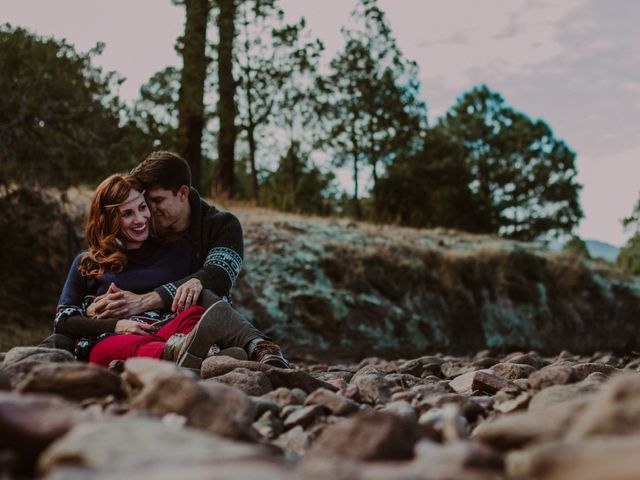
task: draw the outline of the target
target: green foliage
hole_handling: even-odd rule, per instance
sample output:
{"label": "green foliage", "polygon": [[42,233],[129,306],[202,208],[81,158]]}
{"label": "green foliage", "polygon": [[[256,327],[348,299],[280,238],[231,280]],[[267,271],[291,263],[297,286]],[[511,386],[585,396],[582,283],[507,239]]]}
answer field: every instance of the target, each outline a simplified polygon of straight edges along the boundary
{"label": "green foliage", "polygon": [[640,233],[635,233],[620,250],[617,258],[616,263],[621,269],[624,272],[631,275],[640,275]]}
{"label": "green foliage", "polygon": [[464,148],[447,134],[440,126],[428,130],[424,150],[418,153],[398,158],[388,169],[385,175],[378,182],[375,192],[375,202],[374,219],[385,222],[395,222],[409,226],[423,228],[443,227],[477,231],[482,229],[484,211],[469,187],[471,176],[465,164]]}
{"label": "green foliage", "polygon": [[416,64],[404,59],[375,0],[361,0],[352,14],[352,26],[342,30],[347,43],[332,61],[330,74],[319,83],[318,88],[324,98],[321,113],[327,121],[327,137],[334,150],[334,162],[341,167],[349,163],[353,168],[354,200],[358,203],[359,179],[362,169],[370,169],[375,188],[380,170],[400,156],[413,153],[421,147],[423,127],[426,123],[426,106],[418,99],[419,89]]}
{"label": "green foliage", "polygon": [[[132,118],[151,144],[153,149],[160,149],[174,151],[180,151],[180,136],[178,116],[178,109],[181,73],[179,69],[171,66],[155,73],[140,89],[140,96],[133,106]],[[213,159],[216,155],[215,147],[216,143],[215,133],[209,129],[203,129],[203,136],[201,172],[199,185],[193,184],[202,192],[208,192],[213,181],[215,165]],[[212,122],[214,115],[209,111],[205,109],[205,120],[207,124]]]}
{"label": "green foliage", "polygon": [[586,244],[583,239],[576,235],[573,235],[565,244],[563,247],[563,251],[571,255],[588,259],[591,258]]}
{"label": "green foliage", "polygon": [[139,99],[135,102],[132,113],[133,119],[141,130],[151,141],[154,149],[177,151],[179,147],[179,141],[177,105],[179,100],[180,78],[180,71],[174,67],[168,67],[156,73],[141,87]]}
{"label": "green foliage", "polygon": [[268,176],[264,183],[261,192],[261,203],[280,210],[310,214],[327,215],[332,213],[335,200],[335,193],[333,183],[335,176],[331,173],[324,173],[314,166],[309,166],[308,161],[301,157],[298,144],[294,143],[290,148],[286,155],[282,157],[278,168],[275,172]]}
{"label": "green foliage", "polygon": [[22,183],[36,183],[63,187],[81,182],[93,182],[112,172],[129,168],[148,146],[135,125],[125,121],[126,111],[114,93],[121,80],[112,72],[107,74],[92,65],[92,57],[100,53],[103,46],[99,44],[86,54],[79,53],[69,44],[64,41],[36,36],[24,29],[3,25],[0,29],[0,176],[4,181]]}
{"label": "green foliage", "polygon": [[238,34],[235,47],[235,77],[237,81],[237,101],[239,125],[247,140],[249,166],[252,180],[252,198],[257,201],[259,194],[259,167],[257,160],[260,147],[260,135],[269,124],[278,123],[277,117],[282,116],[289,119],[288,110],[295,107],[290,99],[300,97],[311,80],[304,80],[314,74],[319,56],[323,47],[319,41],[310,41],[305,38],[305,19],[293,24],[285,24],[282,12],[275,1],[249,0],[240,5],[238,13]]}
{"label": "green foliage", "polygon": [[633,229],[635,233],[640,232],[640,197],[634,206],[632,213],[629,216],[622,219],[622,223],[625,229]]}
{"label": "green foliage", "polygon": [[640,197],[634,206],[632,213],[621,221],[626,230],[633,230],[633,235],[620,250],[616,262],[623,272],[633,275],[640,275]]}
{"label": "green foliage", "polygon": [[486,229],[511,238],[530,240],[543,235],[555,235],[571,232],[583,216],[578,197],[581,186],[576,182],[575,153],[562,141],[555,138],[550,128],[541,120],[533,121],[523,114],[506,105],[502,97],[485,86],[479,86],[464,94],[440,122],[450,135],[464,146],[468,167],[473,177],[471,189],[488,209]]}

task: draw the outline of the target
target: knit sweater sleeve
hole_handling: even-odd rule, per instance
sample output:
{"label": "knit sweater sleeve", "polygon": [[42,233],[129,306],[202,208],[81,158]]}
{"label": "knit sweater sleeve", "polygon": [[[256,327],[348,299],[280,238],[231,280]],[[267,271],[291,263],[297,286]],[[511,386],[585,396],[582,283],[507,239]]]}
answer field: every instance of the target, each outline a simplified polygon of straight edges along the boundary
{"label": "knit sweater sleeve", "polygon": [[228,212],[216,211],[210,214],[203,224],[201,254],[203,261],[202,267],[191,275],[178,281],[163,285],[155,290],[162,298],[165,308],[170,308],[176,293],[177,288],[191,278],[196,278],[200,280],[204,289],[209,289],[220,297],[228,296],[237,279],[242,267],[243,259],[243,234],[240,222],[234,215]]}
{"label": "knit sweater sleeve", "polygon": [[97,320],[86,316],[86,309],[93,300],[95,293],[89,286],[86,278],[81,275],[78,269],[83,254],[81,252],[74,260],[71,266],[56,309],[56,314],[54,318],[54,333],[63,334],[75,339],[86,337],[94,337],[106,332],[113,332],[118,319],[109,319]]}

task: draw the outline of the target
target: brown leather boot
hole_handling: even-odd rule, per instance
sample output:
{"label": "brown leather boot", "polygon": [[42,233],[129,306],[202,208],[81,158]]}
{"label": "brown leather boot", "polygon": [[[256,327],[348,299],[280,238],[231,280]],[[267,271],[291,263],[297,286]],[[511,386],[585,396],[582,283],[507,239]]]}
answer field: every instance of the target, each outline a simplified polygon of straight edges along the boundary
{"label": "brown leather boot", "polygon": [[251,353],[250,358],[251,360],[266,364],[280,368],[289,369],[290,365],[284,356],[279,346],[273,342],[266,340],[262,340],[256,344]]}

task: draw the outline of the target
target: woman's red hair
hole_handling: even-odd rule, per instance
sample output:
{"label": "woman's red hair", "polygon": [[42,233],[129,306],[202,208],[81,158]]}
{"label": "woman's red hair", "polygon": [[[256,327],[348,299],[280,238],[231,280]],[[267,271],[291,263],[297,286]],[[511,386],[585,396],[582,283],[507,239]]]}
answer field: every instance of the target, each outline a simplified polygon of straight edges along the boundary
{"label": "woman's red hair", "polygon": [[[122,240],[126,240],[122,231],[120,219],[120,211],[117,205],[125,201],[132,189],[143,192],[142,185],[131,175],[114,174],[103,181],[96,189],[90,207],[85,227],[85,236],[88,247],[87,254],[80,261],[79,271],[83,276],[94,277],[102,275],[108,271],[118,273],[123,271],[127,263],[127,258]],[[154,233],[153,217],[150,223],[150,233]]]}

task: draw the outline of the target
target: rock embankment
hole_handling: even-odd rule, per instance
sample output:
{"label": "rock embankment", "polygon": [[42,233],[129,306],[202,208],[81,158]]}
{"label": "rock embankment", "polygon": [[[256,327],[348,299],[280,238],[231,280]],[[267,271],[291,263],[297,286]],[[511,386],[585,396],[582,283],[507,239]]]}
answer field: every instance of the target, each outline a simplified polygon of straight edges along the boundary
{"label": "rock embankment", "polygon": [[603,264],[548,251],[538,245],[452,231],[411,229],[300,217],[249,210],[238,212],[245,231],[245,265],[233,297],[236,305],[257,325],[279,341],[291,356],[329,361],[341,360],[350,361],[373,355],[390,358],[418,356],[427,350],[469,355],[486,348],[507,351],[532,349],[551,355],[567,349],[581,354],[605,349],[622,352],[640,349],[640,295],[636,285]]}
{"label": "rock embankment", "polygon": [[495,355],[486,350],[471,357],[432,355],[389,361],[371,356],[356,364],[300,364],[290,371],[225,357],[210,357],[198,374],[166,362],[143,358],[114,363],[109,370],[75,361],[62,351],[18,346],[3,355],[0,384],[0,476],[93,479],[137,478],[244,479],[459,479],[532,478],[573,480],[638,478],[640,438],[640,358],[601,353],[586,357],[566,353],[546,358],[534,352]]}

